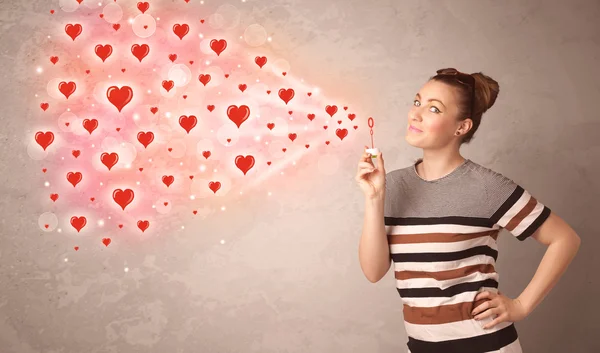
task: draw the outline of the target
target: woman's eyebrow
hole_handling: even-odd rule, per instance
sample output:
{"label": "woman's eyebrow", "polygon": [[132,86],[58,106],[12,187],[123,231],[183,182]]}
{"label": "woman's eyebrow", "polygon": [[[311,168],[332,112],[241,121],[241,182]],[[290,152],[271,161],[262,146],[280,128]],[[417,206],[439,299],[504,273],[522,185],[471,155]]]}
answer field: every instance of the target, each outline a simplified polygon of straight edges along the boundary
{"label": "woman's eyebrow", "polygon": [[[439,99],[431,98],[433,99],[429,99],[428,102],[435,101],[437,101],[445,107],[445,106],[442,101],[438,100]],[[419,98],[421,98],[420,94],[418,93],[415,95]]]}

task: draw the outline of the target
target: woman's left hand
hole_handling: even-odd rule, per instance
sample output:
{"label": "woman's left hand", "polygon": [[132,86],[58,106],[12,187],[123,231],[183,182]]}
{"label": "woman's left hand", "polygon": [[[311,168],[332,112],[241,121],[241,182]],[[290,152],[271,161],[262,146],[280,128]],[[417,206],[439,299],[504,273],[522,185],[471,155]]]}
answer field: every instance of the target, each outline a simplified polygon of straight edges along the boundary
{"label": "woman's left hand", "polygon": [[495,319],[483,327],[485,330],[505,321],[516,322],[525,318],[528,314],[526,309],[519,299],[512,299],[507,297],[498,291],[498,293],[488,291],[484,291],[476,295],[475,300],[486,298],[491,298],[489,300],[476,307],[472,312],[475,320],[479,320],[493,315],[497,315]]}

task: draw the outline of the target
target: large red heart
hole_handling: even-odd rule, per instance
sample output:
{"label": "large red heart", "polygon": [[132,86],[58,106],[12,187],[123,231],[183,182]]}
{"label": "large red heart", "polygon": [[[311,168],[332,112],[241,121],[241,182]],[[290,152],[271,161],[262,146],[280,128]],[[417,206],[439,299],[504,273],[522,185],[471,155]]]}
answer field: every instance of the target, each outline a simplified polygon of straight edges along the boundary
{"label": "large red heart", "polygon": [[264,56],[261,57],[257,56],[255,58],[255,63],[261,68],[266,64],[267,60],[268,59]]}
{"label": "large red heart", "polygon": [[110,102],[117,108],[120,113],[124,106],[128,104],[132,99],[133,95],[133,91],[131,87],[127,86],[122,86],[120,89],[116,86],[110,86],[107,91],[107,97]]}
{"label": "large red heart", "polygon": [[287,105],[290,100],[294,97],[295,93],[293,89],[286,89],[288,90],[281,88],[278,93],[279,95],[279,96],[286,104]]}
{"label": "large red heart", "polygon": [[142,14],[146,12],[149,8],[149,3],[147,2],[138,2],[137,5],[138,11],[139,9],[142,13]]}
{"label": "large red heart", "polygon": [[189,134],[190,130],[195,127],[197,123],[197,119],[196,116],[192,115],[189,116],[183,115],[179,118],[179,123],[182,128]]}
{"label": "large red heart", "polygon": [[140,220],[137,223],[138,228],[143,231],[144,233],[147,228],[148,230],[149,225],[149,221],[145,220],[144,221]]}
{"label": "large red heart", "polygon": [[76,90],[76,86],[75,82],[72,81],[68,82],[62,81],[61,83],[60,81],[58,88],[61,93],[68,99],[75,91]]}
{"label": "large red heart", "polygon": [[82,28],[81,24],[67,24],[65,27],[65,32],[72,38],[73,42],[77,36],[78,37],[82,32]]}
{"label": "large red heart", "polygon": [[148,45],[147,44],[137,45],[139,44],[134,44],[131,49],[133,55],[141,62],[143,58],[145,58],[148,54],[150,49]]}
{"label": "large red heart", "polygon": [[95,48],[95,52],[98,57],[102,59],[103,63],[112,53],[113,49],[111,45],[110,44],[102,45],[98,44]]}
{"label": "large red heart", "polygon": [[113,192],[113,199],[118,205],[122,207],[123,211],[124,210],[126,209],[124,208],[132,202],[134,198],[134,194],[133,190],[129,189],[122,190],[120,189],[115,189]]}
{"label": "large red heart", "polygon": [[48,146],[54,141],[54,134],[50,131],[45,132],[45,133],[41,131],[38,131],[35,136],[35,141],[43,148],[44,152]]}
{"label": "large red heart", "polygon": [[77,231],[78,232],[86,225],[87,221],[86,217],[83,216],[79,217],[74,216],[70,219],[70,223]]}
{"label": "large red heart", "polygon": [[250,114],[250,110],[248,106],[242,104],[239,108],[235,105],[230,105],[227,110],[227,114],[230,120],[234,122],[238,127],[239,128],[243,122],[247,120]]}
{"label": "large red heart", "polygon": [[204,84],[205,87],[209,81],[210,83],[211,77],[211,75],[207,74],[202,74],[200,75],[199,76],[199,81]]}
{"label": "large red heart", "polygon": [[344,128],[345,129],[336,129],[336,134],[342,141],[348,134],[348,130]]}
{"label": "large red heart", "polygon": [[238,168],[246,175],[247,172],[253,167],[255,163],[255,159],[252,155],[248,155],[245,157],[241,155],[238,155],[235,159],[235,163]]}
{"label": "large red heart", "polygon": [[163,183],[168,187],[174,182],[174,176],[170,175],[169,176],[165,175],[162,178]]}
{"label": "large red heart", "polygon": [[219,40],[213,39],[212,41],[211,39],[210,46],[211,48],[219,57],[221,52],[222,53],[226,48],[227,46],[227,44],[226,40],[223,39]]}
{"label": "large red heart", "polygon": [[69,182],[75,187],[82,179],[82,174],[81,172],[77,172],[73,173],[74,172],[68,172],[66,177],[68,181]]}
{"label": "large red heart", "polygon": [[137,136],[138,141],[146,148],[152,142],[154,138],[154,136],[153,132],[147,131],[149,132],[139,132]]}
{"label": "large red heart", "polygon": [[174,86],[174,81],[170,80],[163,80],[162,82],[162,86],[168,93]]}
{"label": "large red heart", "polygon": [[331,106],[327,105],[325,111],[332,117],[338,110],[338,109],[336,105]]}
{"label": "large red heart", "polygon": [[98,120],[96,119],[84,119],[82,124],[83,124],[84,129],[85,129],[91,134],[98,126]]}
{"label": "large red heart", "polygon": [[117,153],[107,153],[105,152],[101,154],[101,162],[108,168],[109,172],[113,166],[117,163],[119,158]]}
{"label": "large red heart", "polygon": [[209,187],[216,195],[216,193],[221,187],[221,183],[218,181],[214,182],[212,181],[210,182],[209,183]]}
{"label": "large red heart", "polygon": [[105,246],[107,246],[111,243],[111,239],[109,238],[103,238],[102,241]]}
{"label": "large red heart", "polygon": [[175,24],[173,27],[173,32],[182,40],[185,35],[189,32],[189,25],[185,24]]}

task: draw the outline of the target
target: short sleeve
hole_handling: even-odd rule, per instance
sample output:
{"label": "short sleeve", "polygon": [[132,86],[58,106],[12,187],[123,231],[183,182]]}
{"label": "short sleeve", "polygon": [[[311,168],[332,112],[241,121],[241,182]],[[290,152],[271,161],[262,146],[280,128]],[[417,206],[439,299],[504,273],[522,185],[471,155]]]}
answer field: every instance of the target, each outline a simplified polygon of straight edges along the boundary
{"label": "short sleeve", "polygon": [[546,206],[540,202],[525,189],[510,179],[497,172],[494,177],[486,186],[486,191],[492,215],[490,218],[491,223],[507,230],[521,242],[531,236],[544,222],[549,217],[551,210]]}

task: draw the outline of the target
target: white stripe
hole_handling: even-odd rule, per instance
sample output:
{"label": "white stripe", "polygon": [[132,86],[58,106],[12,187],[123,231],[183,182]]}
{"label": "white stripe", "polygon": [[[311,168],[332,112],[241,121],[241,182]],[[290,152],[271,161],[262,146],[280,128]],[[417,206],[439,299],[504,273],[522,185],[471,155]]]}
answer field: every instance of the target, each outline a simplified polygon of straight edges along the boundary
{"label": "white stripe", "polygon": [[[522,195],[508,211],[498,220],[497,224],[504,228],[505,228],[508,223],[525,207],[532,197],[533,196],[526,191],[524,191]],[[523,233],[525,229],[529,227],[541,213],[544,209],[544,205],[536,201],[537,203],[533,210],[531,211],[529,215],[525,217],[517,227],[511,232],[514,236],[518,236]]]}
{"label": "white stripe", "polygon": [[493,293],[497,293],[497,289],[489,287],[482,287],[475,291],[464,292],[451,297],[425,297],[421,298],[415,297],[402,297],[402,303],[412,307],[422,307],[424,308],[455,304],[466,302],[474,302],[476,295],[481,292],[488,290]]}
{"label": "white stripe", "polygon": [[539,216],[542,212],[544,208],[544,205],[538,202],[534,208],[529,215],[525,217],[517,227],[515,227],[511,233],[516,236],[521,235]]}
{"label": "white stripe", "polygon": [[394,271],[422,271],[433,272],[449,270],[453,270],[455,269],[473,265],[486,264],[490,264],[495,265],[495,261],[494,258],[487,255],[478,254],[473,256],[462,259],[451,261],[429,262],[394,262]]}
{"label": "white stripe", "polygon": [[435,224],[431,225],[386,225],[385,228],[388,235],[395,234],[414,234],[437,233],[457,233],[468,234],[499,229],[499,227],[495,225],[491,228],[487,227],[470,226],[453,224]]}
{"label": "white stripe", "polygon": [[407,253],[440,253],[453,252],[465,250],[479,246],[486,245],[495,250],[498,250],[496,240],[489,236],[485,236],[461,241],[451,242],[414,243],[402,244],[390,244],[390,250],[392,254]]}
{"label": "white stripe", "polygon": [[[494,319],[494,314],[489,317],[481,320],[476,320],[472,319],[443,324],[425,325],[413,324],[404,322],[407,335],[417,339],[432,342],[437,342],[456,339],[467,338],[475,336],[483,335],[495,332],[509,326],[513,322],[502,322],[489,329],[483,329],[483,326]],[[498,352],[506,352],[502,350]]]}
{"label": "white stripe", "polygon": [[491,279],[499,280],[499,274],[495,272],[493,273],[487,273],[475,272],[466,276],[445,280],[437,280],[433,278],[415,278],[399,280],[396,280],[396,287],[401,289],[412,288],[428,288],[433,287],[443,289],[462,283],[475,282]]}

